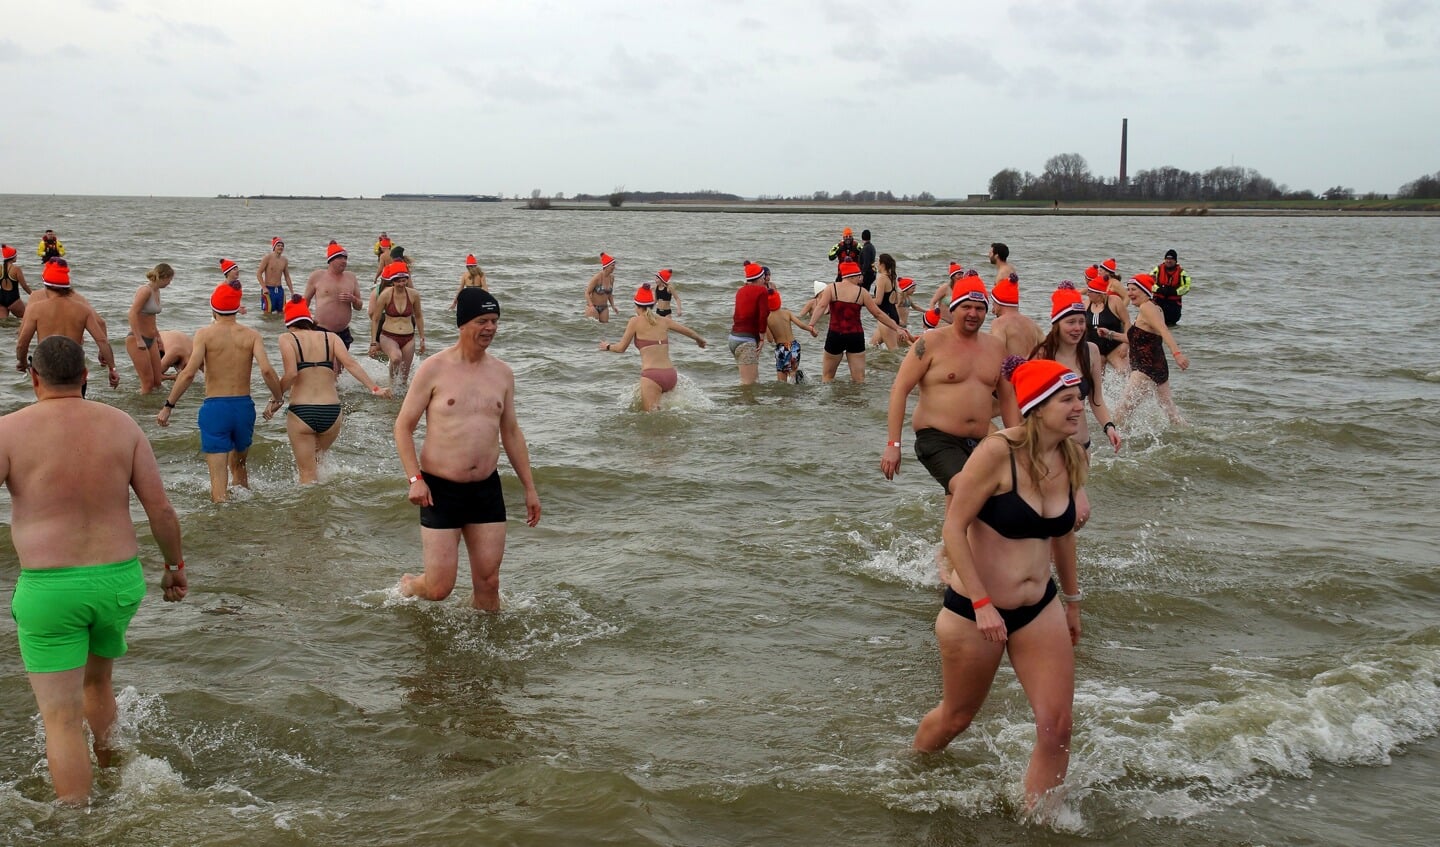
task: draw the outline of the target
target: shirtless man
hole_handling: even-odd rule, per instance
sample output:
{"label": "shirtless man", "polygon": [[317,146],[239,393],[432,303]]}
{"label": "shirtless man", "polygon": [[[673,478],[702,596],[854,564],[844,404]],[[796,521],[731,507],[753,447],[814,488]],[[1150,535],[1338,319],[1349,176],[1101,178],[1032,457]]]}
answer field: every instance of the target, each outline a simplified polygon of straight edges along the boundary
{"label": "shirtless man", "polygon": [[[59,802],[84,806],[92,788],[91,749],[100,768],[113,764],[112,730],[117,714],[112,678],[114,660],[126,652],[125,632],[146,591],[130,509],[131,489],[144,510],[165,566],[160,582],[164,601],[181,601],[187,594],[179,522],[165,494],[157,462],[143,433],[128,413],[81,398],[86,363],[81,345],[60,335],[40,341],[30,371],[36,403],[0,418],[0,479],[9,488],[11,499],[11,539],[21,568],[11,604],[23,660],[45,729],[46,758]],[[87,747],[86,724],[95,740]]]}
{"label": "shirtless man", "polygon": [[18,250],[8,244],[0,245],[0,263],[3,263],[3,271],[0,271],[0,318],[12,316],[23,319],[26,304],[20,293],[21,288],[27,294],[33,294],[18,263]]}
{"label": "shirtless man", "polygon": [[332,240],[327,247],[327,264],[325,268],[315,270],[309,276],[303,297],[307,301],[317,327],[336,334],[345,344],[348,350],[353,341],[350,325],[353,313],[365,308],[365,303],[361,297],[356,274],[347,270],[348,256],[344,248]]}
{"label": "shirtless man", "polygon": [[1015,268],[1008,261],[1009,250],[1007,244],[997,242],[991,244],[988,256],[990,262],[996,266],[997,274],[996,280],[997,284],[1013,275],[1017,275]]}
{"label": "shirtless man", "polygon": [[775,368],[778,382],[788,382],[791,376],[797,384],[804,381],[804,374],[799,368],[801,350],[799,342],[795,340],[791,325],[796,326],[809,331],[813,338],[819,335],[813,323],[805,323],[788,310],[782,307],[782,298],[778,291],[772,289],[768,295],[769,314],[767,318],[767,339],[774,344],[775,358]]}
{"label": "shirtless man", "polygon": [[1012,384],[1001,376],[1005,352],[1003,342],[981,331],[987,312],[987,296],[979,276],[966,276],[955,284],[949,306],[953,323],[925,332],[911,347],[896,374],[890,394],[887,421],[887,441],[880,467],[887,479],[893,479],[901,464],[901,436],[908,397],[918,384],[921,391],[910,422],[915,433],[915,455],[946,492],[947,504],[952,493],[950,486],[977,445],[990,431],[997,396],[1006,426],[1019,424],[1020,416]]}
{"label": "shirtless man", "polygon": [[206,371],[205,399],[197,416],[201,437],[201,449],[205,456],[209,473],[212,502],[223,502],[227,499],[229,477],[239,486],[248,487],[247,453],[252,441],[256,414],[251,392],[252,363],[257,364],[276,404],[283,395],[280,379],[269,362],[260,333],[236,322],[242,296],[238,283],[225,282],[218,285],[210,298],[214,322],[195,333],[192,355],[175,382],[156,420],[161,427],[168,426],[172,412],[202,367]]}
{"label": "shirtless man", "polygon": [[32,338],[44,339],[54,335],[60,335],[82,344],[84,333],[89,333],[98,348],[100,364],[108,368],[109,383],[112,388],[118,387],[119,377],[112,349],[108,341],[105,324],[88,300],[72,291],[69,269],[65,259],[52,259],[42,269],[42,279],[48,293],[47,297],[33,297],[22,321],[17,340],[17,371],[24,372],[29,368],[29,349]]}
{"label": "shirtless man", "polygon": [[275,236],[272,240],[272,251],[262,258],[257,268],[256,278],[261,287],[262,314],[281,313],[288,294],[293,294],[293,286],[288,267],[288,259],[283,255],[285,246],[283,240]]}
{"label": "shirtless man", "polygon": [[[161,355],[161,366],[162,380],[173,380],[186,367],[193,351],[193,343],[189,335],[183,332],[171,330],[162,330],[159,335],[159,351]],[[173,367],[175,373],[170,372]]]}
{"label": "shirtless man", "polygon": [[1033,351],[1046,337],[1036,321],[1020,312],[1019,301],[1018,276],[1012,275],[997,282],[991,292],[991,297],[995,319],[991,324],[990,333],[1004,343],[1007,355],[1014,355],[1027,360]]}
{"label": "shirtless man", "polygon": [[[499,304],[488,290],[466,287],[457,296],[458,343],[426,359],[417,370],[393,427],[398,453],[409,482],[408,500],[421,507],[420,515],[424,571],[422,575],[403,574],[398,587],[401,595],[441,601],[452,593],[457,577],[459,543],[464,540],[472,576],[472,607],[487,611],[499,610],[499,569],[504,553],[506,512],[497,466],[501,446],[524,489],[527,525],[534,527],[541,517],[541,506],[531,473],[527,443],[517,421],[514,404],[514,376],[510,367],[487,353],[499,323]],[[423,415],[427,428],[423,447],[417,459],[414,434]]]}

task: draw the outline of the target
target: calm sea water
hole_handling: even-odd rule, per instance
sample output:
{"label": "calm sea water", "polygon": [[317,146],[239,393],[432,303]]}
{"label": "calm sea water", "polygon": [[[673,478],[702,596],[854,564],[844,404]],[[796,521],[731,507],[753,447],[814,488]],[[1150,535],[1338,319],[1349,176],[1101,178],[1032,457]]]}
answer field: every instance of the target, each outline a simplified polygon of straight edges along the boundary
{"label": "calm sea water", "polygon": [[[300,284],[336,237],[368,280],[367,248],[383,228],[414,257],[435,343],[455,339],[448,303],[467,252],[477,253],[505,309],[494,352],[512,365],[545,516],[534,530],[512,519],[498,616],[466,609],[467,573],[451,601],[426,605],[399,600],[391,588],[419,559],[419,530],[389,432],[398,401],[376,400],[346,376],[341,389],[350,414],[318,488],[298,489],[281,420],[259,426],[250,464],[253,491],[212,506],[193,418],[203,389],[191,389],[167,430],[152,423],[163,397],[139,398],[127,364],[121,390],[91,393],[132,413],[151,437],[184,529],[192,592],[183,605],[147,600],[131,629],[131,654],[117,664],[125,765],[104,775],[89,813],[53,808],[39,723],[7,615],[0,626],[0,841],[16,844],[973,844],[1432,844],[1440,751],[1437,399],[1435,218],[1204,218],[915,217],[527,212],[501,205],[12,197],[0,205],[0,239],[19,246],[35,281],[34,241],[49,226],[66,242],[78,285],[123,338],[125,309],[146,268],[161,260],[177,267],[160,327],[192,331],[205,323],[219,256],[238,258],[248,281],[271,236],[283,236]],[[1080,538],[1086,633],[1077,657],[1076,731],[1066,811],[1052,827],[1021,822],[1018,789],[1034,735],[1025,701],[1007,665],[977,723],[944,754],[917,759],[906,751],[918,719],[940,696],[933,555],[943,513],[940,492],[910,453],[895,483],[878,473],[888,388],[899,354],[871,354],[867,384],[738,387],[724,343],[741,258],[767,262],[791,306],[832,270],[824,254],[842,225],[875,229],[876,243],[931,293],[951,260],[981,265],[989,241],[1010,243],[1030,315],[1046,316],[1052,285],[1111,255],[1130,273],[1175,247],[1196,279],[1178,335],[1194,366],[1174,381],[1189,427],[1172,431],[1152,406],[1128,429],[1120,456],[1098,452],[1090,489],[1096,515]],[[594,351],[621,331],[581,318],[581,291],[602,249],[620,257],[618,302],[661,266],[674,267],[687,321],[713,343],[706,351],[674,338],[682,386],[656,415],[634,411],[638,359]],[[2,586],[7,597],[17,569],[8,540],[8,495],[0,495]],[[4,411],[30,401],[28,381],[15,372],[0,387]],[[280,327],[259,317],[249,282],[250,323],[274,339]],[[820,344],[805,342],[804,367],[818,377]],[[523,512],[517,483],[506,478],[512,515]]]}

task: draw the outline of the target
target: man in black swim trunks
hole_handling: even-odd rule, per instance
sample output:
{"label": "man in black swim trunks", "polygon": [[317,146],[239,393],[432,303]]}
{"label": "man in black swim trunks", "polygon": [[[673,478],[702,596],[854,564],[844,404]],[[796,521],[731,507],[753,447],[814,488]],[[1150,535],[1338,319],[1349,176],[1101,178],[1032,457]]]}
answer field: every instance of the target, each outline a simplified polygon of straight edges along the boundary
{"label": "man in black swim trunks", "polygon": [[[517,421],[514,405],[514,376],[510,367],[487,353],[498,326],[500,305],[487,290],[475,287],[460,290],[455,310],[460,334],[458,343],[430,357],[417,370],[393,428],[398,450],[409,484],[408,500],[420,507],[424,573],[418,576],[403,574],[398,588],[402,595],[442,601],[453,591],[457,575],[459,542],[464,541],[473,575],[472,607],[490,612],[499,610],[499,570],[505,547],[506,513],[497,466],[501,446],[524,489],[528,526],[536,526],[542,509],[531,474],[527,443]],[[423,415],[428,429],[418,458],[413,435]]]}
{"label": "man in black swim trunks", "polygon": [[926,332],[912,345],[895,376],[890,395],[887,422],[887,442],[882,454],[881,469],[887,479],[893,479],[901,464],[901,435],[908,398],[918,384],[921,391],[910,422],[916,435],[915,449],[917,457],[946,492],[948,504],[952,483],[980,439],[991,431],[991,421],[999,409],[1007,426],[1020,422],[1012,384],[1000,376],[1006,350],[1002,340],[980,332],[989,309],[987,295],[978,275],[956,280],[948,303],[952,323]]}

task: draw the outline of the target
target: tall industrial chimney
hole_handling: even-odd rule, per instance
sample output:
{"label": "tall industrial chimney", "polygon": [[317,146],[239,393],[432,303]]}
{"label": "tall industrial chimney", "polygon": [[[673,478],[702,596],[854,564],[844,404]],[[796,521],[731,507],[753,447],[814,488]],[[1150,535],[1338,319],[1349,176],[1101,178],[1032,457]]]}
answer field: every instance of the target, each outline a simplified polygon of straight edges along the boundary
{"label": "tall industrial chimney", "polygon": [[1122,134],[1120,154],[1119,185],[1123,187],[1127,184],[1127,159],[1128,137],[1128,117],[1122,120]]}

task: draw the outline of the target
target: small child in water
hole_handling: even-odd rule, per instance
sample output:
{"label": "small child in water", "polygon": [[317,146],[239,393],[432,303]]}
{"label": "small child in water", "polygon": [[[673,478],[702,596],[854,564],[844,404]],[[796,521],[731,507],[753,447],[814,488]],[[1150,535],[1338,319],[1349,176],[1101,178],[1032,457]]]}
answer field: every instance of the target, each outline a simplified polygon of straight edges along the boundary
{"label": "small child in water", "polygon": [[770,311],[767,324],[767,336],[775,345],[775,368],[778,382],[789,382],[792,375],[796,384],[804,381],[804,374],[799,368],[799,363],[801,350],[799,342],[795,340],[791,325],[808,330],[813,338],[818,334],[813,324],[804,323],[787,309],[782,308],[782,299],[778,291],[773,290],[768,294]]}

